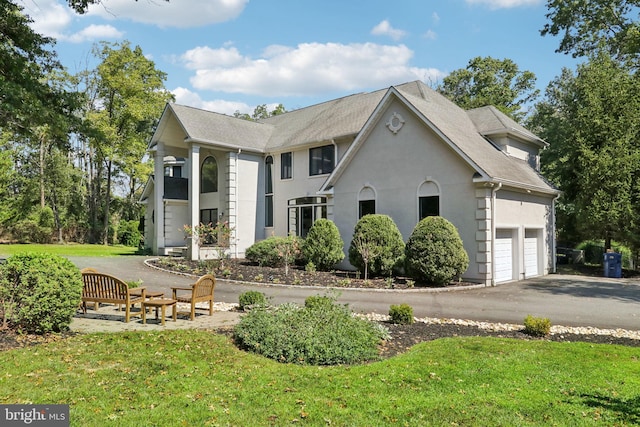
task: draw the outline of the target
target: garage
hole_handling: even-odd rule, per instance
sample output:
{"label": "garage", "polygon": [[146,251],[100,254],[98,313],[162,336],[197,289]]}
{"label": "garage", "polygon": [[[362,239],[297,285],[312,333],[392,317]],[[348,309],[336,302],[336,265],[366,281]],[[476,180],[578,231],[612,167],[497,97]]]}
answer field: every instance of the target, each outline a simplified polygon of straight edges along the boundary
{"label": "garage", "polygon": [[539,261],[539,247],[538,230],[525,230],[524,249],[524,258],[525,278],[540,276]]}
{"label": "garage", "polygon": [[496,230],[494,264],[495,262],[495,282],[498,283],[513,280],[513,234],[511,230],[500,230]]}

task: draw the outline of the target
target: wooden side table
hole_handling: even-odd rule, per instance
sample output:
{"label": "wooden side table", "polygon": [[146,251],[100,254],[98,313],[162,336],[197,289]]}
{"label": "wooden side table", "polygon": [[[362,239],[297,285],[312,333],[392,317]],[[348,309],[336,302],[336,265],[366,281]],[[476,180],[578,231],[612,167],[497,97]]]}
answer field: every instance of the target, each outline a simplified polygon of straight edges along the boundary
{"label": "wooden side table", "polygon": [[[154,298],[145,300],[142,304],[143,318],[143,324],[146,324],[146,309],[151,307],[155,307],[156,317],[155,315],[156,321],[158,318],[158,309],[161,309],[161,325],[165,325],[166,308],[175,306],[177,301],[173,299],[163,298]],[[177,316],[172,316],[175,323]]]}

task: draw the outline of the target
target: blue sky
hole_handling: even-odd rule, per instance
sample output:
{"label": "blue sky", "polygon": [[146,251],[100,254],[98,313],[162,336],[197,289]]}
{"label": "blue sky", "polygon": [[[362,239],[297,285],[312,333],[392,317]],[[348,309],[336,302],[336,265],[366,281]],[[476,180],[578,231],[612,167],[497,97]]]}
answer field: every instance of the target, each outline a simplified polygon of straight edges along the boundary
{"label": "blue sky", "polygon": [[453,70],[466,67],[469,60],[477,56],[513,59],[521,69],[535,72],[541,90],[566,67],[575,68],[576,61],[569,56],[555,52],[559,42],[557,38],[539,35],[546,21],[546,0],[400,0],[395,2],[375,0],[186,0],[103,0],[102,5],[93,5],[86,15],[76,15],[62,0],[17,0],[35,21],[33,27],[40,33],[57,39],[56,50],[62,63],[74,74],[91,64],[90,52],[93,44],[101,40],[116,42],[127,40],[140,47],[159,69],[167,73],[166,87],[175,94],[178,103],[230,114],[237,110],[250,113],[256,105],[281,103],[290,110],[358,92],[375,90],[418,79],[433,86]]}

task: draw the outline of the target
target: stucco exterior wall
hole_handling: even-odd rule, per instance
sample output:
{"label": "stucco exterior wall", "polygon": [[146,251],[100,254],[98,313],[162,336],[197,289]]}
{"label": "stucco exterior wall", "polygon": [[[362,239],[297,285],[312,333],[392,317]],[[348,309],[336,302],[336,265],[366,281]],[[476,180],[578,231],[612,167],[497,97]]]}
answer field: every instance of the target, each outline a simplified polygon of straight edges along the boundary
{"label": "stucco exterior wall", "polygon": [[[326,145],[334,145],[330,142],[326,142],[296,150],[290,150],[284,152],[292,152],[292,166],[293,170],[291,179],[281,179],[281,152],[270,153],[274,160],[274,174],[273,178],[274,192],[274,226],[265,229],[265,238],[272,234],[280,236],[287,236],[289,223],[288,216],[288,202],[292,199],[306,197],[316,197],[318,191],[327,179],[329,174],[309,176],[309,149]],[[338,162],[349,147],[352,139],[334,141],[337,148],[336,158]],[[264,201],[264,181],[260,187],[262,194],[260,200]]]}
{"label": "stucco exterior wall", "polygon": [[[358,196],[363,187],[370,187],[376,195],[376,213],[392,216],[406,242],[417,223],[419,215],[418,200],[418,190],[423,183],[430,182],[439,190],[440,202],[440,215],[452,222],[458,229],[471,261],[475,259],[476,244],[475,239],[477,229],[475,220],[476,210],[475,188],[472,182],[474,171],[428,127],[400,103],[394,102],[381,116],[349,165],[334,185],[334,203],[332,220],[337,224],[345,243],[346,256],[354,228],[358,220]],[[393,113],[399,113],[405,122],[395,135],[386,125]],[[477,275],[477,268],[470,268],[465,276],[474,279]]]}
{"label": "stucco exterior wall", "polygon": [[165,219],[164,224],[165,232],[165,247],[182,246],[186,246],[185,235],[182,227],[186,224],[189,217],[188,202],[186,201],[174,201],[170,200],[165,202]]}

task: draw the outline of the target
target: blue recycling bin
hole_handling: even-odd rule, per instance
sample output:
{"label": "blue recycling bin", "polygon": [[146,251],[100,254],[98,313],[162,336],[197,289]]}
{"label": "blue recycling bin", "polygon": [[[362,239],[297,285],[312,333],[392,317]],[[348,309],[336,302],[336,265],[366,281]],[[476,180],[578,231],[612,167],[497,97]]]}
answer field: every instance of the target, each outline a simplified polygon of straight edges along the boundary
{"label": "blue recycling bin", "polygon": [[611,278],[622,278],[622,254],[613,252],[604,254],[604,276]]}

